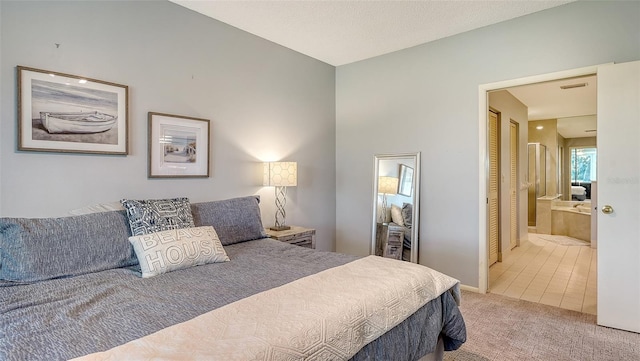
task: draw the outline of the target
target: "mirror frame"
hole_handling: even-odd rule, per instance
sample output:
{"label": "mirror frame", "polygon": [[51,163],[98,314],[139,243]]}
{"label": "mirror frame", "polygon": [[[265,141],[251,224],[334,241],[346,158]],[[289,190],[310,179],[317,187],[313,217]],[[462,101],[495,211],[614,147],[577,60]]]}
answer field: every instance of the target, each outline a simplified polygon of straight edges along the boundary
{"label": "mirror frame", "polygon": [[414,161],[412,195],[413,207],[411,237],[411,255],[410,262],[418,263],[418,253],[420,220],[419,213],[420,185],[420,152],[412,153],[384,154],[378,154],[374,155],[374,177],[372,193],[373,205],[372,230],[371,235],[370,254],[375,255],[376,251],[376,238],[378,198],[378,186],[379,162],[385,160],[389,160],[410,159]]}

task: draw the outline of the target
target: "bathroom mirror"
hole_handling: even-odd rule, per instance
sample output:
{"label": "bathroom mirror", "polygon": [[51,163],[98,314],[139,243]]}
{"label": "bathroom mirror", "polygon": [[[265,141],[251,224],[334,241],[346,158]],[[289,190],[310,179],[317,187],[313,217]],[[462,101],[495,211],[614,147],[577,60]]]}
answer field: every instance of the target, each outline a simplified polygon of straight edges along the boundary
{"label": "bathroom mirror", "polygon": [[420,152],[413,153],[374,155],[373,204],[372,233],[371,244],[371,254],[391,258],[418,263],[419,215]]}

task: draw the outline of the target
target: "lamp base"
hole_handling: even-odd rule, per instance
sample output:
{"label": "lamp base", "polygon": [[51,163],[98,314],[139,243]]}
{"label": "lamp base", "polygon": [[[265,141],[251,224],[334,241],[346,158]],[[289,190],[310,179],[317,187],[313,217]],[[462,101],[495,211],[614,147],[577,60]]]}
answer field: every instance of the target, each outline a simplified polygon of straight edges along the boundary
{"label": "lamp base", "polygon": [[272,230],[277,231],[282,231],[291,229],[291,227],[289,226],[273,226],[268,229]]}

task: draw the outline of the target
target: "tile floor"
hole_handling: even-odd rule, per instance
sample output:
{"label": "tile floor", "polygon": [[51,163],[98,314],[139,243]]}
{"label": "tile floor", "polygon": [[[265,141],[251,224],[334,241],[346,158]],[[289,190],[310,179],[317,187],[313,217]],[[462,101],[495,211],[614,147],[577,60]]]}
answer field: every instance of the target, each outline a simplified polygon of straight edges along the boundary
{"label": "tile floor", "polygon": [[514,248],[508,258],[491,266],[489,270],[489,292],[511,297],[591,314],[596,314],[596,250],[588,246],[566,246],[545,240],[535,233],[529,233],[528,239],[521,241],[521,246]]}

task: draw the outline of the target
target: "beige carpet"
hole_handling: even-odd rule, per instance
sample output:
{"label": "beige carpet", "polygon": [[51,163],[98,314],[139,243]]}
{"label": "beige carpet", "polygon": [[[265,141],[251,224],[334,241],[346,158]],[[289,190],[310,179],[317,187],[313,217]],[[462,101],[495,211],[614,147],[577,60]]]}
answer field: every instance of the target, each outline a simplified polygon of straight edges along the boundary
{"label": "beige carpet", "polygon": [[617,330],[596,325],[596,316],[492,294],[480,294],[463,291],[461,309],[467,328],[467,342],[458,350],[451,352],[445,352],[444,360],[474,361],[495,360],[548,360],[559,361],[568,360],[585,361],[590,360],[605,361],[640,360],[640,334]]}

